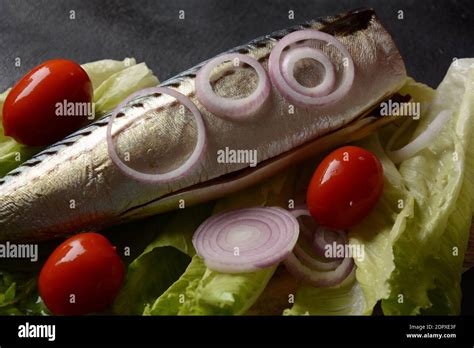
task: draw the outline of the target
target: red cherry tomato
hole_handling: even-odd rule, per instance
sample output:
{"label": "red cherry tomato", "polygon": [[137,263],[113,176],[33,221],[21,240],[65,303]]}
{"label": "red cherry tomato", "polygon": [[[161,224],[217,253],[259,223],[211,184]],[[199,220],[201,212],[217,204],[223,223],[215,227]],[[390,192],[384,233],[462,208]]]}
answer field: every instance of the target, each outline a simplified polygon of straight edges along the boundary
{"label": "red cherry tomato", "polygon": [[39,275],[39,288],[40,294],[46,305],[53,314],[62,315],[80,315],[104,310],[116,297],[124,278],[124,266],[115,249],[105,237],[99,234],[90,232],[79,234],[68,239],[56,248],[44,265]]}
{"label": "red cherry tomato", "polygon": [[356,224],[369,214],[379,199],[383,189],[383,169],[379,160],[374,154],[364,149],[353,146],[344,146],[331,153],[320,163],[311,180],[307,193],[307,204],[312,217],[321,225],[335,229],[346,229]]}
{"label": "red cherry tomato", "polygon": [[72,61],[60,59],[48,61],[36,67],[22,78],[12,89],[6,98],[3,108],[3,126],[5,134],[12,137],[20,143],[34,146],[49,145],[61,139],[87,123],[88,115],[80,110],[80,114],[68,115],[67,110],[75,110],[71,108],[62,111],[57,104],[84,106],[91,103],[93,96],[92,84],[87,74],[79,65]]}

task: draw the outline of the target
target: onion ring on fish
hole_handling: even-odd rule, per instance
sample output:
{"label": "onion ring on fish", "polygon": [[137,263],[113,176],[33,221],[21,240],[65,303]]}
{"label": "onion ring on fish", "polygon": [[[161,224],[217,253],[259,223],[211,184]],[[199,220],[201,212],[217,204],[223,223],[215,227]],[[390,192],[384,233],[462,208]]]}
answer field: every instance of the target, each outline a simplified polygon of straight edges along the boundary
{"label": "onion ring on fish", "polygon": [[[294,90],[304,95],[312,97],[318,97],[326,95],[332,90],[336,81],[336,78],[334,66],[327,56],[322,51],[309,47],[298,47],[288,51],[283,60],[282,67],[282,74],[289,86]],[[321,63],[325,71],[325,75],[323,81],[319,84],[313,87],[306,87],[302,85],[295,79],[294,72],[295,64],[299,61],[306,58],[311,58]]]}
{"label": "onion ring on fish", "polygon": [[[241,119],[253,114],[257,111],[268,98],[270,91],[270,82],[266,72],[262,65],[252,57],[236,53],[231,53],[218,56],[206,63],[199,71],[196,77],[196,97],[206,109],[218,116],[231,119]],[[214,92],[209,80],[211,73],[216,66],[227,61],[233,61],[234,65],[238,65],[242,62],[251,66],[257,74],[258,80],[258,84],[255,90],[248,96],[244,98],[236,99],[221,97]]]}
{"label": "onion ring on fish", "polygon": [[[311,107],[320,106],[333,103],[344,97],[351,88],[353,83],[355,72],[354,64],[351,56],[347,49],[333,36],[320,31],[307,29],[294,32],[287,35],[280,40],[272,50],[269,59],[269,73],[272,83],[287,100],[296,105],[302,107]],[[325,54],[319,49],[307,47],[302,47],[294,48],[294,53],[288,52],[281,63],[281,57],[284,49],[290,45],[304,40],[316,40],[323,41],[337,48],[342,55],[345,63],[343,69],[343,75],[341,81],[335,90],[331,91],[333,66],[327,62],[328,61],[320,56]],[[312,88],[305,87],[298,83],[294,77],[290,77],[293,73],[294,64],[299,60],[309,57],[320,62],[326,70],[324,78],[320,85]],[[299,85],[295,89],[295,84]]]}
{"label": "onion ring on fish", "polygon": [[[202,116],[195,104],[186,96],[172,89],[164,87],[153,87],[138,91],[127,98],[115,108],[108,122],[106,135],[108,151],[109,156],[113,163],[126,175],[136,180],[148,183],[160,183],[173,181],[187,174],[198,162],[204,151],[206,144],[206,130]],[[190,110],[194,116],[196,123],[197,135],[197,139],[195,147],[192,153],[181,166],[173,170],[163,174],[153,174],[140,172],[126,165],[118,156],[112,138],[112,126],[118,112],[127,104],[132,100],[138,97],[154,94],[155,93],[166,94],[175,98]]]}

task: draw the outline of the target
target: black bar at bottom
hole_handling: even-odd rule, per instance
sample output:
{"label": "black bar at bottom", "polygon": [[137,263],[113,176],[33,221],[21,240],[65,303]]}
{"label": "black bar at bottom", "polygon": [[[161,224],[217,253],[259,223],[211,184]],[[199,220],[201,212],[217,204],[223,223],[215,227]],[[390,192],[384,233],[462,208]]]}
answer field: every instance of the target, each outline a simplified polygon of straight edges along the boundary
{"label": "black bar at bottom", "polygon": [[[291,345],[297,343],[362,344],[360,343],[425,344],[431,345],[438,344],[465,344],[472,347],[474,343],[474,317],[314,317],[307,316],[299,317],[118,317],[88,316],[86,317],[0,317],[0,344],[2,348],[17,344],[59,343],[64,344],[144,344],[202,344],[223,343],[246,344],[250,343],[261,344],[276,342]],[[18,337],[29,331],[27,335],[35,335],[41,332],[46,333],[46,328],[34,325],[55,325],[54,341],[48,338]]]}

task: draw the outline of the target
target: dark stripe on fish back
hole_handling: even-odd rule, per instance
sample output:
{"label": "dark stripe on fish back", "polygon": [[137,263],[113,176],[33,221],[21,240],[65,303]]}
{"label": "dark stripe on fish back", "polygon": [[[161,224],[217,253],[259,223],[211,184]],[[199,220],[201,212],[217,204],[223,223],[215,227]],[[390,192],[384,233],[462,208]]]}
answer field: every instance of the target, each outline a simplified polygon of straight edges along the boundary
{"label": "dark stripe on fish back", "polygon": [[375,13],[372,9],[364,9],[362,10],[358,10],[351,12],[339,19],[330,23],[325,23],[325,27],[320,30],[332,35],[344,36],[353,34],[358,31],[367,29]]}

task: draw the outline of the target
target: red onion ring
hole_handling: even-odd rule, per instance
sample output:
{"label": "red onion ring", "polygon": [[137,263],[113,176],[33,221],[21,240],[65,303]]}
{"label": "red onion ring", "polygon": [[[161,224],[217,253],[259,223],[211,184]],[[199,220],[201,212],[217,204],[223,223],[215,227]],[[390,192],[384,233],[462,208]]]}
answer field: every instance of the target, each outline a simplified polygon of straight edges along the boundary
{"label": "red onion ring", "polygon": [[396,164],[400,163],[412,157],[425,148],[430,145],[434,138],[436,138],[439,133],[444,126],[450,119],[452,115],[452,111],[448,110],[442,110],[432,121],[426,128],[426,129],[410,142],[398,150],[391,150],[393,144],[400,134],[397,131],[387,145],[386,151],[391,160]]}
{"label": "red onion ring", "polygon": [[[301,206],[291,210],[291,214],[297,219],[301,216],[311,216],[309,212],[306,208],[306,206]],[[313,238],[313,234],[311,230],[302,224],[300,224],[300,233],[304,235],[308,240],[312,240]]]}
{"label": "red onion ring", "polygon": [[[312,97],[318,97],[327,95],[334,86],[336,79],[334,66],[327,56],[321,51],[317,49],[309,47],[297,47],[287,52],[283,60],[282,67],[282,74],[289,86],[294,90],[304,95]],[[306,58],[311,58],[322,64],[325,70],[325,76],[322,82],[318,85],[314,87],[306,87],[300,84],[294,77],[294,67],[297,62]]]}
{"label": "red onion ring", "polygon": [[[307,266],[316,270],[323,271],[333,270],[339,266],[342,263],[342,259],[337,259],[333,261],[327,258],[323,255],[319,255],[324,259],[329,261],[321,261],[315,258],[309,254],[297,243],[293,251],[296,256]],[[307,216],[311,217],[310,213],[306,208],[300,207],[291,211],[291,213],[295,218],[299,218],[301,216]],[[300,231],[307,231],[305,232],[311,236],[305,235],[306,239],[313,241],[315,235],[310,231],[305,229],[300,224]]]}
{"label": "red onion ring", "polygon": [[286,267],[290,274],[291,274],[298,279],[311,285],[317,287],[331,287],[339,284],[347,278],[351,273],[354,267],[354,262],[352,258],[345,258],[339,266],[334,271],[321,271],[309,268],[298,259],[294,253],[291,253],[284,262]]}
{"label": "red onion ring", "polygon": [[320,271],[330,271],[335,269],[342,263],[342,259],[337,259],[333,261],[321,261],[313,257],[309,254],[297,243],[294,248],[293,252],[298,259],[300,259],[303,264],[312,269]]}
{"label": "red onion ring", "polygon": [[[335,242],[338,244],[345,244],[348,242],[347,239],[346,232],[339,230],[331,230],[326,228],[320,225],[314,234],[313,245],[316,252],[321,256],[325,257],[326,246]],[[326,235],[330,235],[329,239]],[[335,256],[334,259],[338,259]]]}
{"label": "red onion ring", "polygon": [[[268,98],[270,91],[270,83],[266,71],[260,63],[252,57],[236,53],[231,53],[218,56],[207,63],[200,69],[196,77],[196,97],[207,110],[221,117],[233,119],[240,119],[253,114],[259,109]],[[236,99],[227,98],[219,96],[213,91],[209,78],[212,71],[216,66],[224,62],[233,60],[238,59],[239,63],[242,62],[246,63],[253,67],[257,74],[259,81],[256,89],[248,96],[244,98]]]}
{"label": "red onion ring", "polygon": [[[287,258],[297,241],[299,232],[299,226],[297,220],[286,210],[276,207],[260,207],[235,210],[221,213],[211,217],[202,223],[196,231],[193,237],[193,244],[198,255],[203,258],[208,268],[215,271],[227,273],[240,273],[251,272],[277,264]],[[239,250],[238,255],[234,254],[236,246]]]}
{"label": "red onion ring", "polygon": [[[300,107],[307,107],[318,106],[333,103],[345,96],[352,86],[354,78],[355,72],[354,64],[351,56],[347,49],[334,37],[326,33],[315,30],[308,29],[294,32],[289,34],[280,40],[272,50],[269,59],[269,72],[270,78],[273,84],[287,100]],[[343,77],[341,83],[334,91],[318,97],[306,95],[300,92],[302,90],[301,86],[298,90],[293,89],[291,84],[287,81],[283,75],[282,70],[281,58],[284,48],[292,44],[301,41],[310,39],[324,41],[336,47],[348,62],[348,66],[344,68]],[[324,91],[322,87],[317,93]],[[325,79],[331,75],[325,74]],[[324,79],[322,83],[327,87]],[[297,51],[296,56],[302,53]],[[314,51],[322,51],[314,49]]]}
{"label": "red onion ring", "polygon": [[[316,287],[329,287],[337,285],[344,281],[349,275],[353,274],[354,262],[352,258],[346,258],[328,262],[322,262],[312,257],[307,253],[306,253],[297,243],[293,251],[284,262],[285,265],[290,274],[291,274],[298,279]],[[294,217],[297,218],[302,215],[306,216],[310,216],[308,209],[296,209],[291,212]]]}
{"label": "red onion ring", "polygon": [[[115,108],[109,120],[106,133],[108,149],[108,154],[112,161],[123,173],[136,180],[148,183],[160,183],[172,181],[177,179],[188,173],[198,162],[204,151],[206,143],[206,137],[205,126],[201,114],[193,102],[186,96],[174,90],[163,87],[153,87],[138,91],[129,96]],[[132,100],[138,97],[152,94],[155,93],[166,94],[175,98],[190,110],[194,115],[197,127],[197,140],[196,145],[191,155],[181,166],[169,172],[162,174],[151,174],[138,171],[126,165],[118,156],[112,138],[112,126],[118,112],[127,104]]]}
{"label": "red onion ring", "polygon": [[[328,243],[336,242],[338,244],[343,244],[347,243],[347,237],[344,231],[336,230],[331,230],[319,225],[316,224],[316,230],[313,232],[303,226],[300,226],[300,232],[311,242],[314,249],[319,256],[323,258],[327,258],[325,255],[325,248]],[[305,207],[301,206],[291,211],[292,215],[298,218],[301,216],[307,216],[311,217],[310,213]],[[339,258],[330,258],[333,259],[341,259]]]}

